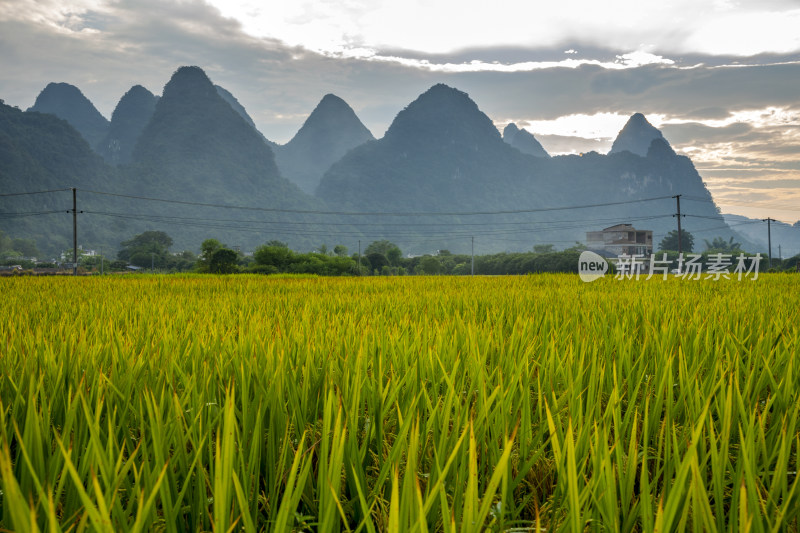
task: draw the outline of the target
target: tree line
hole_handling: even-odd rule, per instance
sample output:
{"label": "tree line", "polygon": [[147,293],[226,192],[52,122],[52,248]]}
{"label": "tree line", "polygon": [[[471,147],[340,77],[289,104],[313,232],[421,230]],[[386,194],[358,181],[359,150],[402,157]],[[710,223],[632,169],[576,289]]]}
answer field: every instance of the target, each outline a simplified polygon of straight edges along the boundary
{"label": "tree line", "polygon": [[[331,248],[324,244],[310,252],[293,251],[285,242],[272,240],[257,248],[250,256],[213,238],[203,241],[199,255],[191,251],[172,252],[173,239],[164,231],[147,231],[122,242],[115,261],[79,249],[79,267],[85,271],[134,271],[189,272],[220,274],[248,273],[265,274],[310,274],[326,276],[455,275],[497,275],[558,272],[578,272],[579,254],[587,248],[579,243],[558,252],[552,244],[534,246],[532,251],[482,255],[454,254],[445,249],[421,256],[404,256],[399,246],[385,239],[371,242],[361,255],[349,252],[345,245],[337,245]],[[30,240],[11,239],[0,233],[0,258],[4,264],[20,263],[26,268],[33,268],[16,248],[30,255],[37,252],[35,243]],[[731,239],[716,238],[705,242],[704,260],[708,255],[719,253],[739,254],[741,245]],[[659,253],[666,252],[669,259],[677,264],[677,232],[670,232],[659,244]],[[796,270],[800,255],[781,261],[773,258],[773,270]],[[682,237],[683,254],[692,253],[695,243],[692,235],[684,230]],[[65,250],[66,262],[72,262],[72,250]]]}

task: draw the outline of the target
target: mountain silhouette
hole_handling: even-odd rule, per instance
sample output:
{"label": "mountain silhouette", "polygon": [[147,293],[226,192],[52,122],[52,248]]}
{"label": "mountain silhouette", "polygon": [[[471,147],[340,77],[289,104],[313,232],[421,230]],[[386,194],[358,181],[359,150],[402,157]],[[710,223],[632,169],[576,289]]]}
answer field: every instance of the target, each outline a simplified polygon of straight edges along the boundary
{"label": "mountain silhouette", "polygon": [[653,140],[658,139],[664,140],[662,133],[648,122],[644,115],[640,113],[634,113],[627,122],[614,141],[609,154],[619,153],[624,151],[628,151],[634,154],[642,156],[646,156]]}
{"label": "mountain silhouette", "polygon": [[[507,193],[530,179],[532,169],[543,161],[523,154],[503,141],[494,124],[465,93],[440,83],[426,91],[397,115],[382,139],[364,144],[350,151],[325,174],[317,190],[316,195],[331,202],[377,209],[413,211],[422,209],[436,211],[454,207],[473,208],[499,205],[507,200],[516,205],[522,200]],[[529,198],[524,202],[538,202]]]}
{"label": "mountain silhouette", "polygon": [[257,131],[264,141],[274,150],[277,145],[277,143],[270,141],[259,131],[255,123],[244,107],[233,94],[224,88],[218,85],[215,85],[217,92],[252,128]]}
{"label": "mountain silhouette", "polygon": [[[200,67],[180,67],[165,86],[151,120],[142,133],[134,151],[129,186],[148,191],[148,196],[185,201],[265,208],[280,208],[307,209],[320,206],[319,202],[304,193],[280,174],[271,149],[256,130],[220,96],[218,91]],[[247,219],[247,211],[215,211],[210,217]],[[260,234],[240,234],[243,243],[259,244]],[[236,228],[232,227],[222,234],[234,234]],[[198,211],[194,210],[186,210],[196,217]],[[195,230],[192,235],[199,236],[201,232]]]}
{"label": "mountain silhouette", "polygon": [[522,152],[538,157],[550,157],[550,156],[535,137],[529,132],[523,129],[519,129],[514,123],[510,123],[503,129],[503,140],[507,143],[516,148]]}
{"label": "mountain silhouette", "polygon": [[109,128],[109,123],[77,87],[66,83],[49,83],[39,94],[34,104],[28,111],[52,114],[67,121],[79,132],[92,148],[96,147],[104,138]]}
{"label": "mountain silhouette", "polygon": [[[654,232],[654,243],[674,228],[675,194],[693,197],[684,208],[683,227],[699,241],[719,237],[746,242],[726,226],[690,158],[676,154],[661,134],[639,113],[630,118],[608,155],[593,153],[539,158],[509,144],[528,137],[521,129],[506,127],[503,138],[492,121],[465,92],[441,84],[431,87],[398,113],[383,138],[375,141],[348,105],[334,95],[325,96],[292,141],[278,149],[278,162],[296,179],[307,170],[307,190],[313,188],[314,175],[324,172],[312,198],[280,172],[273,150],[232,95],[214,85],[199,67],[182,67],[173,74],[149,117],[149,106],[157,98],[144,89],[133,87],[118,104],[107,139],[119,139],[118,160],[138,136],[128,163],[115,168],[105,164],[69,122],[49,115],[0,107],[0,185],[4,191],[37,191],[72,187],[111,192],[118,196],[79,192],[80,234],[95,239],[88,246],[113,246],[139,232],[152,229],[169,231],[178,248],[198,249],[201,241],[211,237],[250,249],[273,238],[307,249],[333,237],[351,248],[357,239],[403,236],[411,242],[403,249],[419,253],[442,248],[464,252],[474,236],[477,253],[526,248],[533,243],[572,243],[585,240],[585,232],[625,222]],[[4,214],[48,212],[44,215],[3,217],[0,228],[14,237],[35,237],[41,248],[69,248],[69,220],[52,222],[70,209],[70,195],[60,191],[51,202],[46,196],[7,197],[1,202]],[[341,211],[415,213],[411,218],[335,216],[324,212]],[[155,202],[141,197],[166,199],[172,202]]]}
{"label": "mountain silhouette", "polygon": [[[618,144],[623,147],[628,137],[639,138],[641,132],[650,132],[643,155],[626,149],[605,156],[594,152],[581,155],[538,157],[523,153],[502,140],[494,124],[464,92],[437,84],[399,113],[383,138],[353,149],[324,175],[316,196],[355,209],[416,212],[506,212],[478,219],[467,216],[442,216],[423,220],[451,226],[463,223],[474,227],[476,221],[486,224],[487,230],[503,225],[531,231],[528,238],[537,242],[583,242],[587,229],[601,229],[614,223],[636,221],[637,228],[654,230],[657,238],[674,228],[675,194],[691,195],[706,201],[692,203],[692,214],[700,217],[685,220],[684,227],[701,232],[715,227],[716,235],[733,235],[717,212],[711,196],[690,160],[675,153],[655,128],[645,128],[644,117],[634,117]],[[481,251],[502,251],[506,245],[500,240],[480,240]],[[425,244],[457,248],[451,240],[430,238]],[[422,241],[433,232],[409,227],[408,231]],[[578,210],[548,211],[558,206],[591,206]],[[508,212],[516,209],[528,211],[518,216]],[[650,197],[658,200],[639,202]]]}
{"label": "mountain silhouette", "polygon": [[[737,231],[747,239],[756,244],[756,248],[748,248],[763,252],[763,257],[767,258],[770,235],[772,240],[772,253],[773,261],[777,258],[787,258],[800,254],[800,221],[790,224],[772,219],[769,236],[766,228],[767,222],[762,219],[755,219],[740,215],[722,214],[727,224],[737,227]],[[781,244],[780,253],[777,245]]]}
{"label": "mountain silhouette", "polygon": [[71,124],[89,144],[93,148],[102,141],[108,131],[109,123],[77,87],[68,83],[48,83],[36,99],[33,105],[27,109],[39,113],[49,113],[65,120]]}
{"label": "mountain silhouette", "polygon": [[[53,254],[72,248],[72,220],[69,211],[72,207],[72,194],[69,188],[101,190],[118,181],[116,169],[108,167],[100,156],[93,151],[79,133],[70,123],[51,114],[23,112],[0,102],[0,189],[5,193],[40,191],[54,191],[42,194],[14,196],[0,198],[0,228],[12,237],[33,238],[42,252]],[[87,213],[80,215],[79,232],[80,242],[109,248],[118,242],[118,235],[128,233],[128,224],[121,220],[100,220]],[[78,192],[80,210],[97,211],[101,209],[98,198]],[[14,213],[25,213],[17,217]]]}
{"label": "mountain silhouette", "polygon": [[329,167],[353,148],[375,138],[358,118],[352,108],[342,99],[332,94],[327,94],[322,99],[293,138],[286,144],[275,149],[277,163],[283,175],[296,183],[305,192],[313,194],[322,176]]}
{"label": "mountain silhouette", "polygon": [[156,104],[159,98],[140,85],[135,85],[120,99],[113,113],[109,130],[106,136],[97,146],[97,151],[111,164],[125,164],[130,162],[133,150],[139,137],[154,113]]}

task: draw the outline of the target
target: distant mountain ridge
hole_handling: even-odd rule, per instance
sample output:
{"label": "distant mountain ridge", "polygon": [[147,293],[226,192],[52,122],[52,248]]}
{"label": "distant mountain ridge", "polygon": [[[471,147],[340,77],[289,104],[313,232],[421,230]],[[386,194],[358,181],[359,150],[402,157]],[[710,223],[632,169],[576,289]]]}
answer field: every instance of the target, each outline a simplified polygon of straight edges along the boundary
{"label": "distant mountain ridge", "polygon": [[275,151],[278,165],[283,175],[293,181],[308,194],[313,194],[322,176],[333,163],[337,161],[351,149],[374,139],[373,135],[360,120],[352,109],[344,100],[333,94],[326,94],[306,120],[298,132],[287,144],[276,147]]}
{"label": "distant mountain ridge", "polygon": [[609,154],[619,153],[624,151],[628,151],[634,154],[642,156],[646,156],[651,145],[654,140],[658,139],[666,141],[660,131],[649,123],[642,113],[634,113],[629,119],[614,141]]}
{"label": "distant mountain ridge", "polygon": [[152,117],[159,98],[145,88],[140,85],[135,85],[122,97],[113,112],[109,130],[105,137],[97,146],[97,151],[111,164],[125,164],[130,162],[134,148],[142,132]]}
{"label": "distant mountain ridge", "polygon": [[[662,135],[641,116],[634,116],[620,135],[617,151],[606,156],[595,153],[547,158],[525,154],[503,141],[493,123],[464,92],[437,84],[399,113],[383,138],[352,150],[326,173],[317,191],[319,197],[353,209],[384,211],[433,212],[508,212],[512,210],[529,210],[527,215],[495,215],[485,218],[486,224],[515,225],[521,230],[528,227],[535,242],[572,242],[584,240],[587,229],[599,229],[621,222],[636,221],[638,229],[653,229],[658,240],[674,227],[674,193],[688,194],[708,199],[692,206],[690,214],[700,217],[685,221],[684,228],[698,232],[697,239],[702,238],[704,231],[715,231],[714,236],[734,236],[717,212],[710,194],[689,158],[676,155]],[[439,224],[474,223],[475,217],[431,217]],[[599,205],[594,208],[536,213],[536,208]],[[502,238],[481,242],[481,250],[498,251],[503,249]],[[432,239],[429,245],[452,246],[446,239]],[[648,144],[642,155],[642,148],[629,139]],[[661,197],[657,202],[636,200]]]}
{"label": "distant mountain ridge", "polygon": [[[201,203],[276,209],[313,210],[324,206],[321,202],[307,195],[280,174],[272,150],[259,133],[224,99],[202,69],[195,67],[180,67],[165,86],[152,118],[142,133],[134,151],[129,179],[135,178],[137,183],[129,182],[128,187],[148,190],[148,196]],[[252,220],[255,213],[240,209],[198,208],[152,204],[148,206],[149,212],[159,215],[180,213],[187,219],[192,219],[184,231],[191,242],[201,242],[203,235],[226,235],[237,244],[253,248],[269,239],[265,233],[246,229],[241,221]],[[204,217],[214,220],[224,220],[216,231],[202,230]],[[281,221],[295,220],[292,215],[286,214]]]}
{"label": "distant mountain ridge", "polygon": [[[35,113],[23,112],[0,102],[0,191],[11,193],[42,191],[55,191],[49,193],[6,197],[0,197],[0,228],[11,235],[35,239],[39,250],[54,253],[72,247],[72,221],[69,211],[72,207],[72,194],[68,189],[74,187],[86,190],[102,190],[120,181],[116,170],[105,165],[101,157],[93,152],[77,130],[65,120],[48,113]],[[118,235],[128,235],[131,227],[123,220],[104,220],[99,224],[87,214],[82,214],[79,235],[81,242],[104,243],[111,249],[110,243],[118,242]],[[101,209],[96,197],[81,195],[81,210],[96,211]]]}
{"label": "distant mountain ridge", "polygon": [[244,107],[233,94],[224,88],[218,85],[214,85],[218,93],[250,126],[257,131],[262,138],[266,142],[274,149],[277,145],[277,144],[267,139],[258,129],[255,123]]}
{"label": "distant mountain ridge", "polygon": [[110,124],[77,87],[66,83],[49,83],[37,97],[35,103],[27,111],[53,114],[69,122],[83,137],[89,144],[94,149],[103,139],[108,131]]}
{"label": "distant mountain ridge", "polygon": [[[800,253],[800,220],[792,224],[773,220],[771,224],[772,252],[774,258],[778,258],[780,253],[784,259]],[[767,222],[762,219],[755,219],[741,215],[723,214],[725,221],[738,232],[759,246],[761,251],[768,251],[768,235]]]}
{"label": "distant mountain ridge", "polygon": [[[271,150],[254,128],[222,98],[205,73],[199,67],[180,67],[166,85],[152,117],[140,137],[133,154],[134,163],[142,169],[146,169],[155,189],[167,189],[171,192],[183,191],[181,195],[199,199],[264,199],[274,206],[305,198],[299,190],[280,175]],[[238,171],[232,174],[229,167],[233,167]]]}
{"label": "distant mountain ridge", "polygon": [[[325,174],[317,190],[317,196],[334,203],[363,209],[396,211],[441,210],[443,206],[457,205],[463,209],[498,204],[500,198],[508,198],[504,190],[526,180],[532,173],[530,167],[541,161],[521,153],[505,143],[492,122],[465,93],[440,83],[432,87],[399,113],[382,139],[365,144],[350,151]],[[513,205],[519,205],[518,197],[510,199]],[[535,199],[527,198],[526,203],[539,202]]]}
{"label": "distant mountain ridge", "polygon": [[533,134],[523,129],[519,129],[515,123],[510,123],[503,129],[503,140],[507,143],[516,148],[522,152],[538,157],[550,157],[550,156]]}
{"label": "distant mountain ridge", "polygon": [[[61,165],[77,167],[86,180],[75,179],[80,188],[176,201],[184,204],[82,195],[80,201],[91,207],[80,219],[105,246],[113,246],[141,229],[167,230],[180,248],[196,248],[209,236],[249,249],[275,238],[302,249],[325,242],[354,246],[357,240],[405,235],[407,251],[448,249],[464,251],[469,236],[475,237],[476,251],[483,253],[530,247],[533,243],[553,243],[563,247],[585,239],[585,232],[623,222],[654,231],[656,243],[675,226],[673,195],[684,194],[708,200],[687,205],[684,226],[696,239],[738,236],[726,226],[690,159],[676,154],[662,134],[637,112],[623,128],[608,155],[588,154],[550,157],[543,151],[533,135],[510,124],[502,136],[492,121],[466,93],[442,84],[434,85],[398,113],[383,138],[376,140],[347,103],[332,94],[325,95],[289,144],[280,146],[265,140],[235,96],[213,83],[199,67],[180,67],[165,86],[160,99],[142,87],[133,87],[120,101],[99,150],[114,149],[104,157],[118,168],[106,165],[86,147],[73,147],[80,135],[64,120],[16,111],[30,121],[31,131],[8,125],[0,133],[0,150],[5,150],[6,189],[36,190],[59,186],[65,182],[53,179],[51,152],[63,144]],[[358,219],[330,214],[338,211],[410,213],[453,213],[391,220],[379,215]],[[44,236],[49,230],[32,217],[23,225],[0,220],[0,230],[12,226]],[[73,90],[64,90],[86,110],[88,101]],[[209,207],[205,204],[246,207],[246,210]],[[22,207],[34,211],[37,205],[29,202]],[[49,139],[47,146],[34,140]]]}

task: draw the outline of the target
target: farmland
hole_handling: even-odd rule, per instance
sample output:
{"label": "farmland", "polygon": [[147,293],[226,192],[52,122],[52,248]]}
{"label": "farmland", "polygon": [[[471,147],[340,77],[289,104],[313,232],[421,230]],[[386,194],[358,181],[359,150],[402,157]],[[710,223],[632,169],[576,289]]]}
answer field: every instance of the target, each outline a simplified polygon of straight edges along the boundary
{"label": "farmland", "polygon": [[754,281],[602,280],[585,285],[574,275],[496,277],[334,278],[171,276],[0,279],[0,528],[17,531],[404,531],[669,530],[799,531],[800,507],[797,466],[800,445],[799,276],[772,274]]}

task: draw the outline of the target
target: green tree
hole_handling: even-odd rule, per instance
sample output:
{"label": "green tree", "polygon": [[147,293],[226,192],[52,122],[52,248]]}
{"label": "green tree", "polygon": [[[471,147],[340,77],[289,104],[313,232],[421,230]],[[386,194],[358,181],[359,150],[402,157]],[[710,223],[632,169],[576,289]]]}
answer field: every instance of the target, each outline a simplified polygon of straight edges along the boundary
{"label": "green tree", "polygon": [[366,256],[372,269],[375,270],[381,270],[385,266],[389,266],[390,263],[387,257],[381,253],[377,252],[373,252],[366,254]]}
{"label": "green tree", "polygon": [[402,254],[400,248],[395,246],[395,247],[391,248],[386,252],[386,256],[390,263],[395,266],[399,264]]}
{"label": "green tree", "polygon": [[110,261],[100,254],[92,256],[84,255],[81,254],[79,249],[79,265],[84,268],[89,270],[106,271],[110,270]]}
{"label": "green tree", "polygon": [[6,235],[1,229],[0,232],[0,259],[6,256],[13,257],[36,257],[40,255],[35,242],[33,239],[11,238]]}
{"label": "green tree", "polygon": [[226,248],[220,248],[212,253],[209,263],[209,272],[216,274],[228,274],[236,272],[238,268],[237,264],[238,260],[238,254],[233,250]]}
{"label": "green tree", "polygon": [[[402,254],[400,248],[395,244],[387,240],[382,240],[378,241],[374,241],[368,245],[364,253],[367,256],[375,253],[380,254],[389,261],[391,265],[396,266]],[[373,268],[381,268],[373,265]]]}
{"label": "green tree", "polygon": [[188,250],[183,251],[174,255],[174,264],[172,268],[178,271],[190,271],[196,266],[198,258],[193,252]]}
{"label": "green tree", "polygon": [[201,245],[201,252],[197,259],[196,266],[196,270],[199,272],[209,272],[211,259],[214,253],[224,247],[222,243],[216,239],[205,239]]}
{"label": "green tree", "polygon": [[280,272],[285,272],[294,258],[294,254],[287,246],[275,245],[269,244],[275,241],[271,241],[266,245],[258,247],[255,251],[253,257],[256,264],[264,266],[270,265],[276,268]]}
{"label": "green tree", "polygon": [[576,241],[574,245],[570,247],[565,249],[564,251],[576,251],[581,252],[587,250],[587,246],[584,244],[580,242]]}
{"label": "green tree", "polygon": [[739,251],[741,246],[740,242],[734,242],[734,237],[732,237],[727,241],[722,237],[716,237],[710,242],[706,239],[704,239],[707,251],[711,251],[725,253],[729,253]]}
{"label": "green tree", "polygon": [[334,254],[338,257],[346,257],[347,255],[348,249],[346,246],[342,245],[336,245],[333,250]]}
{"label": "green tree", "polygon": [[[678,242],[678,230],[672,230],[663,238],[659,245],[659,249],[662,251],[676,251],[679,249]],[[681,248],[683,252],[689,253],[693,251],[694,241],[693,235],[689,231],[682,230],[682,236],[681,240],[682,246]]]}
{"label": "green tree", "polygon": [[444,269],[440,261],[436,258],[432,256],[425,256],[420,260],[418,267],[421,273],[430,275],[441,274],[444,270]]}
{"label": "green tree", "polygon": [[164,269],[170,267],[171,259],[169,252],[169,248],[173,243],[172,239],[164,232],[158,231],[147,231],[121,243],[121,248],[117,255],[118,259],[125,261],[141,268],[149,268],[152,264],[155,268]]}
{"label": "green tree", "polygon": [[369,275],[369,272],[371,272],[371,266],[367,256],[361,255],[359,260],[359,255],[354,253],[351,257],[355,264],[355,272],[359,275]]}
{"label": "green tree", "polygon": [[551,244],[538,244],[533,246],[533,252],[538,254],[551,253],[555,252],[555,247]]}
{"label": "green tree", "polygon": [[23,256],[28,257],[36,257],[40,255],[40,253],[36,246],[34,239],[26,239],[16,238],[12,240],[12,248]]}
{"label": "green tree", "polygon": [[0,232],[0,257],[4,257],[8,253],[13,251],[13,243],[12,239],[7,236],[1,229]]}
{"label": "green tree", "polygon": [[109,267],[111,271],[123,271],[125,270],[127,266],[127,262],[122,260],[115,260],[110,263]]}

